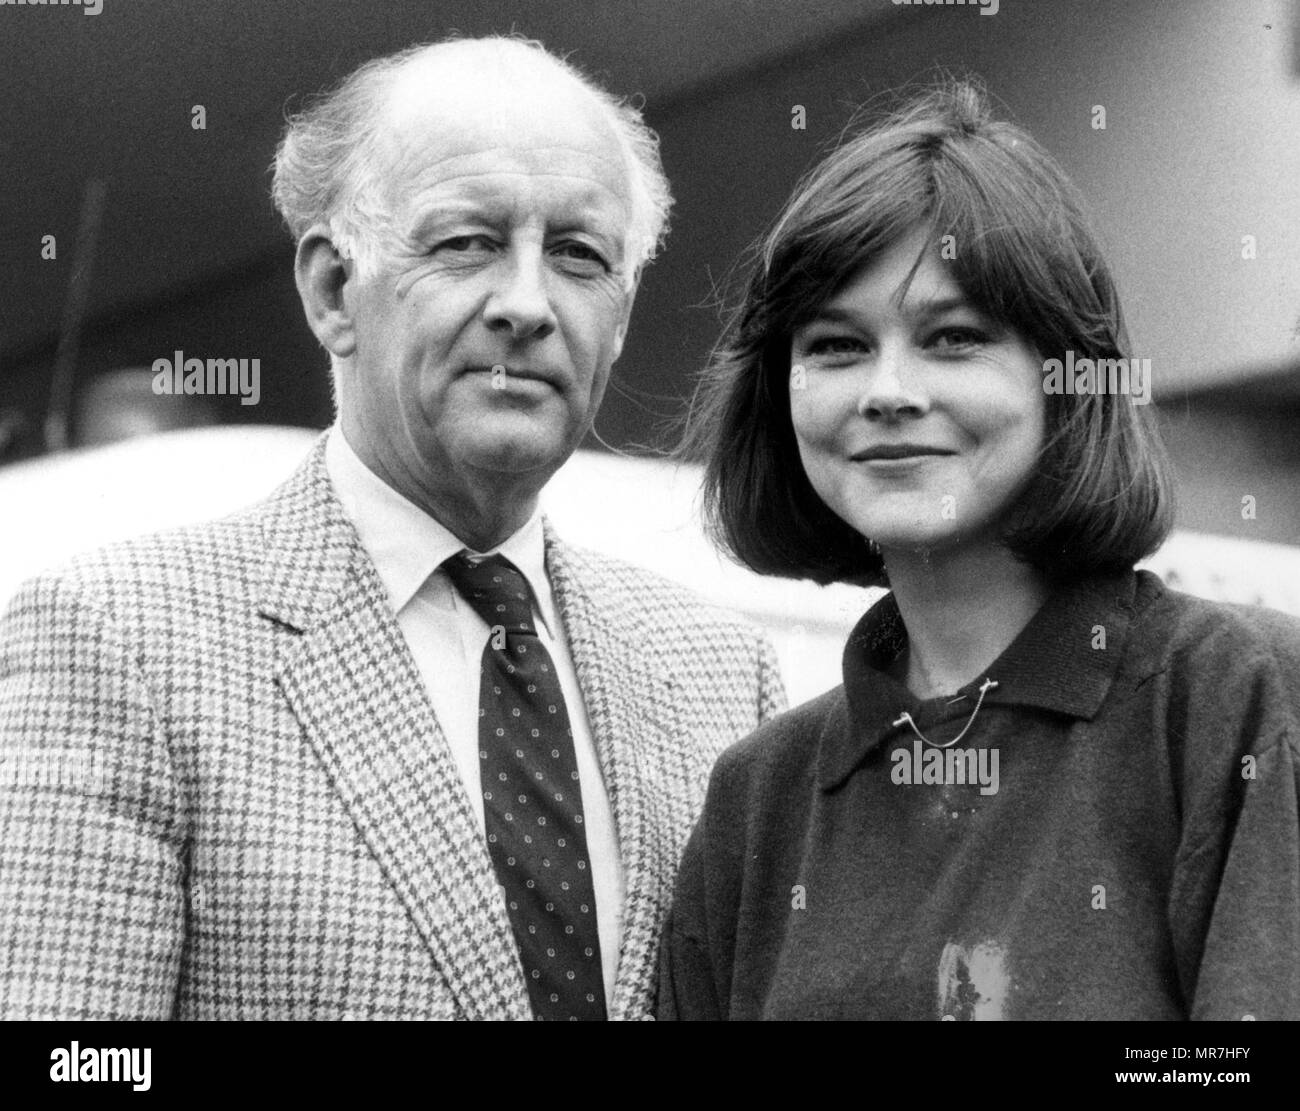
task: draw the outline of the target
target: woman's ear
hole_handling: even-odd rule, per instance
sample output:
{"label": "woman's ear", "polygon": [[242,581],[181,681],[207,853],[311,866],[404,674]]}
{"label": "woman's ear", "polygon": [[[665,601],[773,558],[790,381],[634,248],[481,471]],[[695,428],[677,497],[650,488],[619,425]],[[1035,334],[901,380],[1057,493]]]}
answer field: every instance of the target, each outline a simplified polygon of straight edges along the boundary
{"label": "woman's ear", "polygon": [[355,263],[344,258],[335,245],[326,226],[316,225],[309,229],[299,241],[295,261],[295,280],[309,325],[321,344],[335,357],[346,358],[354,352],[356,344],[353,321],[344,287],[355,276]]}

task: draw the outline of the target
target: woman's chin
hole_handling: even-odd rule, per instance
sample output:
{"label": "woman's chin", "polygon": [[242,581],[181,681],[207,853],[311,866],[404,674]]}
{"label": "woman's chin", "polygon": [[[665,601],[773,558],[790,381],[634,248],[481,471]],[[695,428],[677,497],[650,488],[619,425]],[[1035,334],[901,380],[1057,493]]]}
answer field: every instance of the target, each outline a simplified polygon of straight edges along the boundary
{"label": "woman's chin", "polygon": [[962,531],[954,526],[952,522],[894,522],[878,522],[875,527],[859,528],[860,532],[876,544],[883,551],[914,552],[944,549],[961,543]]}
{"label": "woman's chin", "polygon": [[926,562],[949,559],[964,553],[969,553],[979,549],[991,540],[986,532],[928,526],[923,528],[893,530],[871,538],[880,550],[887,566],[892,556],[895,562],[901,559]]}

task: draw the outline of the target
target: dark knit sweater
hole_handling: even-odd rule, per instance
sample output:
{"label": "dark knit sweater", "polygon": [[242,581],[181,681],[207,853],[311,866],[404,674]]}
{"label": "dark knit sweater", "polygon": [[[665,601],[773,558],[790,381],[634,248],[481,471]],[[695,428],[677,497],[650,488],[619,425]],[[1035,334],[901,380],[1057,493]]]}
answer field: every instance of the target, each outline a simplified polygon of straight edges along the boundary
{"label": "dark knit sweater", "polygon": [[[892,596],[882,599],[858,624],[845,651],[845,685],[780,717],[726,752],[713,772],[705,809],[686,850],[662,947],[660,1018],[1099,1019],[1300,1018],[1300,823],[1297,812],[1300,735],[1300,622],[1271,611],[1212,603],[1169,590],[1153,574],[1139,572],[1081,582],[1057,591],[986,673],[950,699],[919,702],[886,670],[906,638]],[[997,681],[953,757],[922,744],[900,715],[905,709],[928,738],[953,738],[970,715],[985,676]]]}

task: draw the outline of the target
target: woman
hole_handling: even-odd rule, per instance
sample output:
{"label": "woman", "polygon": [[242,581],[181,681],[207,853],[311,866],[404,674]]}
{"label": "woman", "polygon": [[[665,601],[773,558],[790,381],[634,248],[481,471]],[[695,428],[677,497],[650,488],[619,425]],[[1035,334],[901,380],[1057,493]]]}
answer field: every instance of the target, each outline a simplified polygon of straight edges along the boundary
{"label": "woman", "polygon": [[1300,1018],[1300,839],[1297,835],[1297,746],[1300,742],[1300,623],[1268,611],[1215,604],[1174,592],[1134,564],[1161,544],[1172,518],[1165,461],[1149,416],[1119,372],[1098,391],[1053,371],[1127,354],[1117,292],[1061,169],[1025,132],[991,119],[978,91],[959,85],[929,93],[845,144],[805,178],[767,238],[746,295],[697,396],[686,443],[707,458],[705,501],[715,533],[738,559],[763,574],[886,585],[892,590],[859,621],[845,650],[843,686],[773,721],[721,757],[683,863],[662,950],[661,1018],[974,1018]]}

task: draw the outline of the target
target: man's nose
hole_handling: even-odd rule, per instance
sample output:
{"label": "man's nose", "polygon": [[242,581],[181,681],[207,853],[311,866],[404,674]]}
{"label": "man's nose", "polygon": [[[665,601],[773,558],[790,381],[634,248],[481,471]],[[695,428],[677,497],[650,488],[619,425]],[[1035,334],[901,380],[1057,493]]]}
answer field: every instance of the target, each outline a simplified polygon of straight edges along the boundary
{"label": "man's nose", "polygon": [[543,338],[555,330],[557,323],[547,290],[545,264],[539,251],[518,250],[512,253],[498,272],[499,278],[485,305],[484,313],[487,326],[494,331],[509,331],[513,341]]}
{"label": "man's nose", "polygon": [[913,365],[912,355],[907,351],[895,347],[883,346],[876,357],[865,364],[857,408],[859,414],[870,420],[891,422],[907,417],[919,417],[929,410],[928,398],[922,387],[922,376]]}

